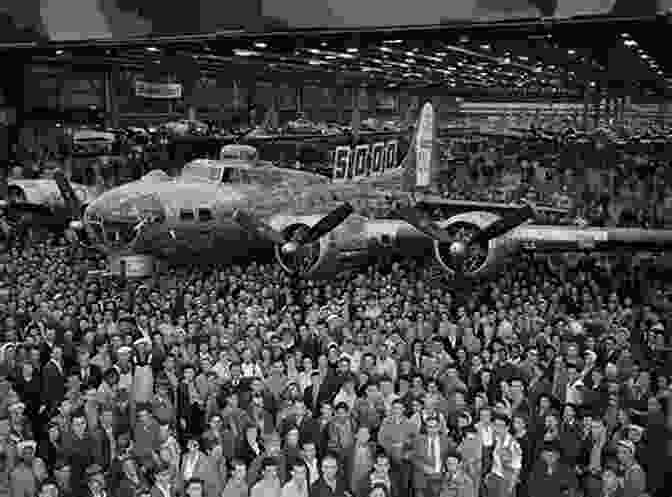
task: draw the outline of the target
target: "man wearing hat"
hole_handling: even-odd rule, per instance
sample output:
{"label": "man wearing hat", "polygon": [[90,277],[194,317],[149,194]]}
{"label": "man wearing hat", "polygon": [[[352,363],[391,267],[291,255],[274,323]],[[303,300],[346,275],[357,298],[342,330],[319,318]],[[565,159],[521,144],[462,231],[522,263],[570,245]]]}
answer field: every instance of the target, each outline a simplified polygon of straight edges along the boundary
{"label": "man wearing hat", "polygon": [[75,497],[72,491],[71,472],[71,467],[66,459],[58,459],[54,465],[53,473],[55,481],[59,489],[59,493],[61,497]]}
{"label": "man wearing hat", "polygon": [[88,496],[84,497],[108,497],[107,484],[103,470],[101,466],[97,464],[92,464],[86,468],[86,476],[88,484]]}
{"label": "man wearing hat", "polygon": [[528,495],[533,496],[556,497],[573,497],[578,489],[578,482],[574,471],[560,460],[561,452],[560,444],[556,441],[545,441],[542,446],[541,450],[540,459],[536,463],[530,477],[528,485]]}
{"label": "man wearing hat", "polygon": [[150,403],[153,397],[154,383],[154,376],[152,368],[152,357],[151,350],[152,344],[149,337],[143,336],[134,342],[135,352],[135,364],[133,368],[132,405],[143,403]]}
{"label": "man wearing hat", "polygon": [[636,446],[631,440],[620,440],[617,444],[617,456],[618,460],[621,465],[623,473],[623,497],[639,497],[646,491],[646,476],[645,472],[635,458]]}
{"label": "man wearing hat", "polygon": [[37,484],[36,479],[33,473],[32,465],[37,445],[35,441],[31,440],[20,441],[17,445],[17,462],[10,475],[10,495],[13,497],[34,497],[37,490],[36,486]]}

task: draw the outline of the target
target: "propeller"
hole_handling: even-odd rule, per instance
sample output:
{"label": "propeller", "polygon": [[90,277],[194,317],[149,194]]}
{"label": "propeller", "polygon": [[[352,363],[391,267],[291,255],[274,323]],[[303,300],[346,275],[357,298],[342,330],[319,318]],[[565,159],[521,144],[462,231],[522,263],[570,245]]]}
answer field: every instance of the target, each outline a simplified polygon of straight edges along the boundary
{"label": "propeller", "polygon": [[82,213],[82,204],[76,195],[71,185],[61,170],[54,173],[54,179],[64,200],[66,208],[68,211],[72,220],[76,220],[80,218]]}
{"label": "propeller", "polygon": [[83,234],[86,238],[86,228],[82,220],[85,205],[80,201],[70,183],[61,170],[54,173],[54,179],[65,204],[65,211],[68,222],[66,226],[73,232],[77,240],[82,244]]}
{"label": "propeller", "polygon": [[536,215],[533,206],[527,203],[521,207],[502,216],[498,221],[468,237],[461,238],[440,227],[426,216],[422,211],[414,207],[403,206],[397,209],[397,215],[420,231],[442,244],[448,245],[450,256],[453,262],[456,278],[460,277],[464,272],[470,258],[473,254],[470,247],[479,247],[486,244],[491,240],[505,234],[523,223],[528,219]]}
{"label": "propeller", "polygon": [[529,219],[535,217],[535,209],[529,204],[524,204],[521,208],[508,213],[503,216],[498,220],[475,235],[470,241],[470,243],[480,244],[503,235],[509,231],[519,226]]}
{"label": "propeller", "polygon": [[289,239],[281,232],[273,228],[251,214],[238,209],[233,215],[233,220],[249,231],[255,233],[277,245],[281,245],[283,252],[288,253],[295,252],[300,246],[313,243],[323,236],[330,232],[347,219],[354,210],[352,206],[346,202],[335,209],[318,221],[315,225],[308,229],[299,229],[294,231]]}

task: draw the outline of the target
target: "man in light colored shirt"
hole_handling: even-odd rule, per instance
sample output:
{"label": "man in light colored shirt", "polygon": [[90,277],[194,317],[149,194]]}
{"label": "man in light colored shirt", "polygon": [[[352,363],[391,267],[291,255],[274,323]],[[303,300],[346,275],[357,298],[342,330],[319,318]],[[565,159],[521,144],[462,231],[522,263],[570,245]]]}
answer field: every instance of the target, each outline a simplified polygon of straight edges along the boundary
{"label": "man in light colored shirt", "polygon": [[232,475],[222,493],[221,497],[248,497],[249,492],[249,488],[247,484],[247,467],[244,461],[235,458],[232,463]]}
{"label": "man in light colored shirt", "polygon": [[281,497],[308,497],[309,493],[308,474],[308,470],[305,463],[302,459],[296,459],[291,464],[291,478],[283,487],[281,493]]}
{"label": "man in light colored shirt", "polygon": [[567,368],[568,380],[565,393],[565,402],[574,405],[581,405],[583,400],[583,392],[584,384],[582,376],[577,370],[576,364],[568,363]]}
{"label": "man in light colored shirt", "polygon": [[492,468],[485,481],[488,496],[501,497],[511,497],[515,488],[522,465],[522,451],[519,444],[509,432],[510,422],[510,417],[500,413],[495,413],[493,422],[494,436],[494,447],[492,457]]}
{"label": "man in light colored shirt", "polygon": [[315,441],[311,440],[306,440],[302,445],[302,457],[308,471],[308,475],[307,477],[311,487],[320,477],[320,471],[317,456],[317,447]]}
{"label": "man in light colored shirt", "polygon": [[274,457],[266,457],[262,463],[263,471],[263,477],[257,484],[253,486],[249,497],[280,497],[282,489],[280,479],[278,475],[278,463]]}
{"label": "man in light colored shirt", "polygon": [[386,344],[380,344],[378,348],[378,352],[379,354],[376,363],[376,373],[380,376],[385,376],[390,378],[394,383],[397,378],[397,363],[389,354],[389,350]]}

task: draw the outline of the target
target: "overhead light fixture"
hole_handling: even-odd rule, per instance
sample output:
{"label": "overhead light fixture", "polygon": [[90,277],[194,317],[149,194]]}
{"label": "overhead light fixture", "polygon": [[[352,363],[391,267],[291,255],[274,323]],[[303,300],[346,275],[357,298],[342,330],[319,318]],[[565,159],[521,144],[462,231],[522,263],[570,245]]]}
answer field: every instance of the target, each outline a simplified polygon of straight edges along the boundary
{"label": "overhead light fixture", "polygon": [[379,50],[385,52],[389,53],[393,50],[387,47],[381,46],[383,47],[379,47]]}
{"label": "overhead light fixture", "polygon": [[483,50],[491,50],[491,45],[489,44],[481,44],[480,47]]}
{"label": "overhead light fixture", "polygon": [[325,47],[327,46],[327,42],[324,41],[320,43],[320,46]]}
{"label": "overhead light fixture", "polygon": [[625,32],[620,34],[621,38],[627,39],[630,38],[630,34]]}
{"label": "overhead light fixture", "polygon": [[268,47],[267,43],[263,42],[255,42],[254,45],[255,48],[264,49]]}
{"label": "overhead light fixture", "polygon": [[315,59],[311,59],[308,61],[309,65],[319,65],[326,64],[326,62]]}
{"label": "overhead light fixture", "polygon": [[234,49],[234,55],[242,57],[247,57],[256,56],[260,55],[260,53],[255,51],[243,49]]}
{"label": "overhead light fixture", "polygon": [[160,51],[161,50],[157,47],[151,46],[150,47],[146,47],[146,51],[155,53]]}
{"label": "overhead light fixture", "polygon": [[570,49],[566,52],[571,56],[576,55],[576,51],[574,49]]}
{"label": "overhead light fixture", "polygon": [[359,52],[359,49],[357,48],[351,47],[346,49],[346,52],[351,53],[355,53]]}
{"label": "overhead light fixture", "polygon": [[59,56],[64,54],[64,51],[59,49],[60,50],[56,50],[56,55],[58,55]]}
{"label": "overhead light fixture", "polygon": [[391,40],[386,40],[382,43],[391,44],[399,44],[403,43],[403,40],[399,39],[395,39]]}
{"label": "overhead light fixture", "polygon": [[638,44],[635,40],[631,39],[627,39],[623,42],[626,47],[630,47],[633,48],[638,46]]}

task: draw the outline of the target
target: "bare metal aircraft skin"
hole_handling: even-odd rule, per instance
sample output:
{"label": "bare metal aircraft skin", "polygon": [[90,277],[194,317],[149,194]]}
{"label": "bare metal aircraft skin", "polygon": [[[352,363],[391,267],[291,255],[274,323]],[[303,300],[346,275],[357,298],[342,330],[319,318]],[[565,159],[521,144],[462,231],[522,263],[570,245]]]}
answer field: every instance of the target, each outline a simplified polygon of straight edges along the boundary
{"label": "bare metal aircraft skin", "polygon": [[544,252],[576,250],[608,250],[622,247],[667,249],[672,242],[672,232],[593,229],[526,224],[537,214],[531,206],[458,201],[422,194],[422,203],[439,205],[448,218],[436,223],[415,207],[418,192],[426,192],[436,181],[438,170],[437,123],[431,102],[423,105],[406,157],[393,163],[395,145],[387,141],[364,147],[342,148],[334,153],[334,177],[330,178],[297,170],[282,169],[249,157],[249,147],[238,157],[234,145],[217,161],[198,159],[187,164],[178,179],[154,170],[141,179],[104,193],[87,207],[81,222],[75,223],[89,244],[108,254],[111,273],[140,278],[152,274],[158,259],[168,258],[189,264],[202,261],[227,262],[238,256],[252,256],[269,250],[287,273],[308,278],[329,278],[345,269],[365,264],[386,253],[434,258],[446,275],[458,278],[476,278],[492,274],[514,255],[526,249]]}
{"label": "bare metal aircraft skin", "polygon": [[[41,229],[61,233],[67,229],[70,221],[66,207],[67,202],[55,179],[10,179],[0,182],[0,230],[7,236],[12,229],[20,231],[27,229]],[[96,196],[94,190],[83,185],[70,183],[70,190],[82,206],[89,204]]]}

